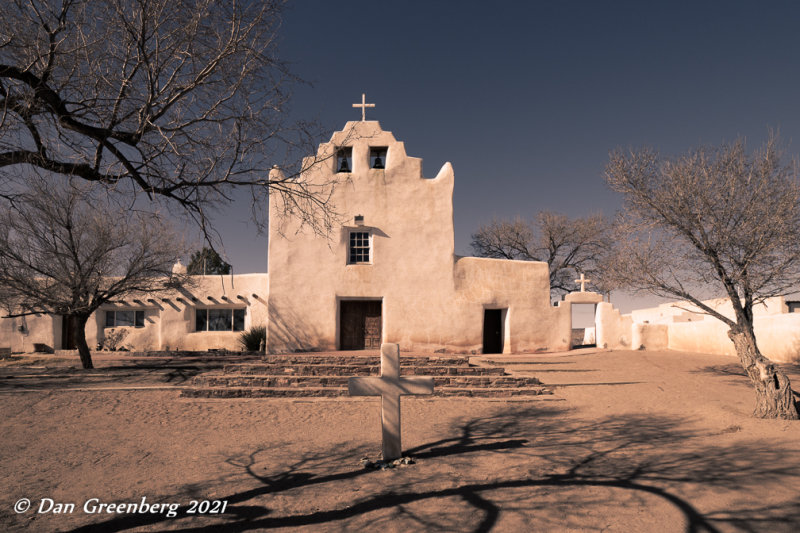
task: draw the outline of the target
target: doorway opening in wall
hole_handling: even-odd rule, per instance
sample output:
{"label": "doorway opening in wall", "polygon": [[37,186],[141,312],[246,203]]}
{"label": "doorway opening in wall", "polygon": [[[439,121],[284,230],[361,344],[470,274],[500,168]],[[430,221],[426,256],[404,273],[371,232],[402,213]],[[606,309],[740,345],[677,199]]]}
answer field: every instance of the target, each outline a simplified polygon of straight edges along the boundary
{"label": "doorway opening in wall", "polygon": [[340,350],[349,350],[379,349],[382,341],[382,300],[340,300]]}
{"label": "doorway opening in wall", "polygon": [[588,303],[571,304],[571,340],[570,345],[572,349],[594,347],[596,347],[596,326],[595,322],[596,304]]}
{"label": "doorway opening in wall", "polygon": [[484,309],[483,334],[483,354],[496,354],[503,353],[505,340],[504,329],[507,309]]}
{"label": "doorway opening in wall", "polygon": [[66,350],[73,350],[77,348],[74,336],[74,330],[76,321],[77,321],[75,317],[69,318],[68,316],[62,315],[61,334],[61,349]]}

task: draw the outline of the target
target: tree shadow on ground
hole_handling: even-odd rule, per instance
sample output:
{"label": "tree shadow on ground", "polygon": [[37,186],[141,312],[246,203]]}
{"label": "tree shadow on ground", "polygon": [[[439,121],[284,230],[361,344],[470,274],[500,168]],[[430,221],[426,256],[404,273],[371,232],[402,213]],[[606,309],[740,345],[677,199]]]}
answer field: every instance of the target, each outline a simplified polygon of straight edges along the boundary
{"label": "tree shadow on ground", "polygon": [[[357,463],[367,449],[338,446],[321,453],[306,453],[293,458],[284,447],[265,448],[224,460],[236,469],[232,474],[199,486],[188,486],[165,502],[206,494],[214,487],[216,499],[228,501],[227,513],[217,517],[167,518],[162,515],[120,515],[73,531],[117,531],[140,527],[162,527],[184,531],[244,531],[305,526],[317,530],[362,530],[489,531],[501,524],[521,524],[538,529],[601,529],[596,516],[616,515],[628,508],[649,513],[653,508],[683,521],[683,530],[716,532],[721,525],[747,531],[779,530],[800,520],[800,497],[784,501],[754,500],[753,494],[775,494],[793,498],[800,476],[800,450],[780,443],[741,439],[726,430],[703,434],[692,429],[691,419],[643,415],[584,420],[569,416],[564,408],[522,403],[484,418],[458,421],[452,428],[453,436],[407,450],[419,463],[387,471],[363,469]],[[701,499],[710,492],[729,495],[719,503]],[[319,508],[323,496],[328,508]]]}
{"label": "tree shadow on ground", "polygon": [[[693,373],[718,375],[719,376],[740,376],[745,379],[747,379],[747,375],[739,362],[732,362],[723,364],[710,365],[691,371]],[[776,363],[784,372],[791,374],[800,374],[800,363]]]}
{"label": "tree shadow on ground", "polygon": [[720,376],[735,376],[747,379],[747,375],[739,362],[733,362],[731,363],[709,365],[695,370],[691,370],[690,373],[697,374],[710,374]]}
{"label": "tree shadow on ground", "polygon": [[87,386],[175,385],[185,384],[198,375],[210,371],[219,371],[228,363],[221,361],[203,362],[191,364],[175,361],[171,362],[151,362],[104,366],[101,364],[92,369],[85,369],[74,367],[57,367],[42,369],[19,367],[6,368],[0,371],[0,390],[28,389],[37,390],[72,388]]}
{"label": "tree shadow on ground", "polygon": [[[708,374],[719,377],[731,377],[730,381],[737,383],[750,384],[750,380],[741,365],[737,362],[722,364],[710,365],[691,371],[691,373],[700,374]],[[778,365],[782,370],[788,374],[795,374],[795,376],[790,376],[792,383],[792,393],[795,399],[796,408],[800,411],[800,393],[797,392],[798,384],[798,380],[800,372],[800,364],[794,363],[779,363]]]}

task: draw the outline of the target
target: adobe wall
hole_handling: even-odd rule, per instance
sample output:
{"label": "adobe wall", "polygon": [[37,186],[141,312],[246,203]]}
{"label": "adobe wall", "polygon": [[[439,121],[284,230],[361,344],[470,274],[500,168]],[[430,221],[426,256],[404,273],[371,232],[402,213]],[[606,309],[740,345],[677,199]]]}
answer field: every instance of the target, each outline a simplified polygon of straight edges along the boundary
{"label": "adobe wall", "polygon": [[[774,361],[787,363],[800,361],[800,313],[789,313],[781,315],[767,315],[754,318],[754,328],[758,346],[763,355]],[[701,321],[683,322],[668,324],[669,332],[669,348],[675,350],[691,351],[736,356],[734,345],[727,335],[729,329],[727,325],[718,320],[708,317]]]}
{"label": "adobe wall", "polygon": [[56,349],[60,347],[54,343],[54,339],[58,339],[59,344],[61,332],[60,320],[55,320],[50,315],[42,314],[11,318],[0,318],[0,347],[6,348],[10,347],[12,352],[33,352],[35,343],[42,344],[51,349]]}
{"label": "adobe wall", "polygon": [[599,302],[597,306],[595,322],[596,322],[596,343],[599,348],[616,349],[630,349],[632,340],[632,319],[628,316],[624,316],[608,302]]}
{"label": "adobe wall", "polygon": [[482,345],[483,309],[507,309],[504,352],[522,353],[540,351],[558,351],[568,349],[570,340],[570,307],[554,307],[550,305],[549,266],[543,262],[503,260],[469,257],[461,257],[456,261],[454,273],[456,294],[451,311],[457,337],[465,340],[467,351],[480,351]]}
{"label": "adobe wall", "polygon": [[669,345],[669,329],[667,324],[655,324],[633,323],[631,330],[631,348],[635,350],[647,349],[648,350],[661,350],[668,349]]}
{"label": "adobe wall", "polygon": [[[667,347],[672,350],[689,351],[735,356],[735,347],[727,335],[729,327],[721,321],[711,316],[700,313],[694,305],[684,302],[671,302],[652,308],[633,311],[631,315],[635,327],[662,326],[667,328]],[[793,362],[800,361],[800,313],[789,313],[783,296],[767,299],[764,303],[754,307],[754,328],[759,349],[767,357],[776,362]],[[734,319],[732,307],[728,299],[714,299],[703,302],[728,317]],[[645,342],[646,349],[652,348]]]}

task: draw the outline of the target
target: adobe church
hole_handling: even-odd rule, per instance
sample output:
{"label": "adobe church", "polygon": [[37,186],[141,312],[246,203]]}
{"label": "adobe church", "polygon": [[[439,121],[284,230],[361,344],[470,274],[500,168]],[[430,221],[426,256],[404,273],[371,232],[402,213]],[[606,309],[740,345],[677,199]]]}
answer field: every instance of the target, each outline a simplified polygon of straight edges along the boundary
{"label": "adobe church", "polygon": [[[374,121],[349,121],[342,131],[335,132],[329,142],[320,145],[313,166],[309,160],[303,167],[309,167],[307,179],[318,184],[339,181],[331,201],[346,221],[330,242],[304,231],[289,218],[284,225],[270,224],[268,263],[269,279],[267,345],[270,352],[378,348],[382,342],[398,343],[403,350],[491,353],[568,349],[570,338],[570,316],[568,307],[551,307],[548,267],[546,263],[455,256],[454,248],[453,202],[454,170],[447,162],[433,179],[422,176],[422,160],[407,155],[404,144]],[[271,223],[279,207],[274,198],[270,205]]]}

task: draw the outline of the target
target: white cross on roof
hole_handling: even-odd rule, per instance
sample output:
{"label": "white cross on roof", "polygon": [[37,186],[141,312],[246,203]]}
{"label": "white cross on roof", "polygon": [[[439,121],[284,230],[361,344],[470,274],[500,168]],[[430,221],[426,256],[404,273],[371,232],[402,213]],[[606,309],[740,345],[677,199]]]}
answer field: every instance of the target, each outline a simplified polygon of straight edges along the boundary
{"label": "white cross on roof", "polygon": [[372,108],[376,107],[374,103],[366,103],[365,98],[365,93],[362,93],[362,100],[360,104],[358,103],[352,104],[352,107],[356,108],[360,107],[362,111],[362,121],[365,121],[365,110],[367,107]]}

